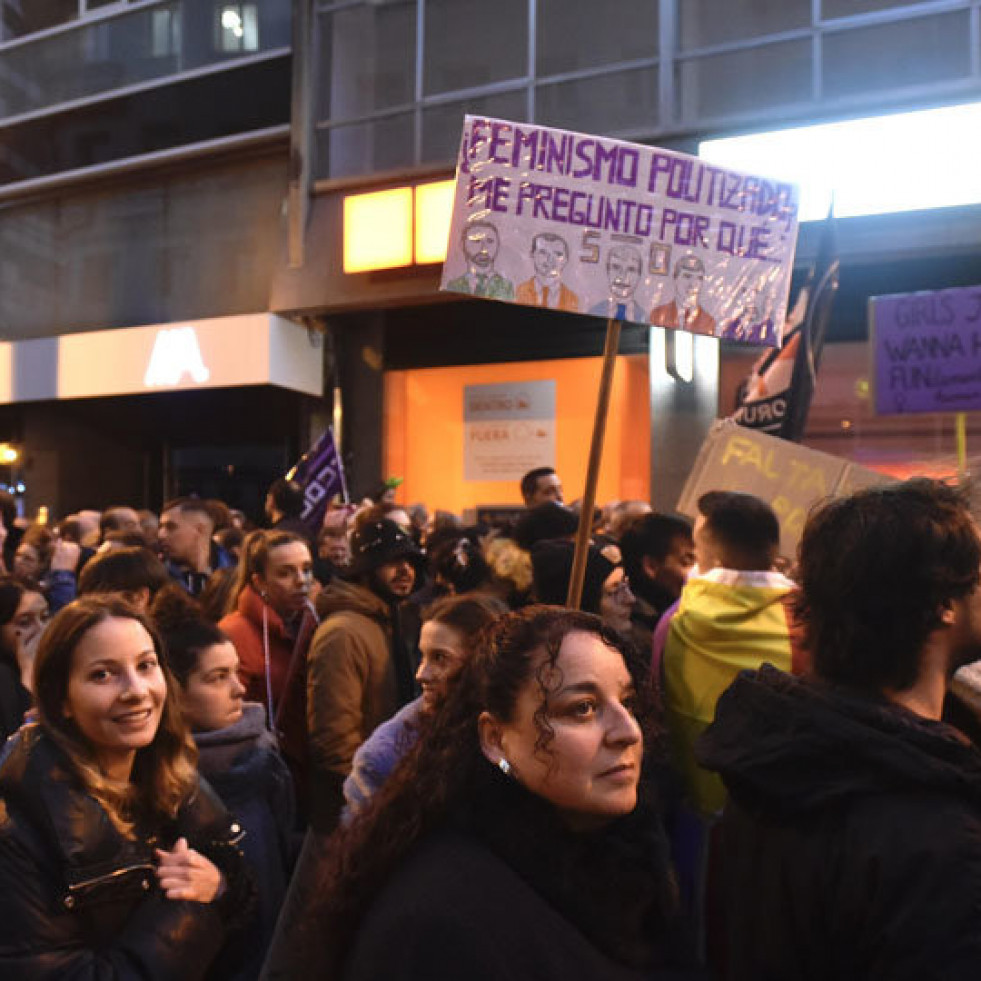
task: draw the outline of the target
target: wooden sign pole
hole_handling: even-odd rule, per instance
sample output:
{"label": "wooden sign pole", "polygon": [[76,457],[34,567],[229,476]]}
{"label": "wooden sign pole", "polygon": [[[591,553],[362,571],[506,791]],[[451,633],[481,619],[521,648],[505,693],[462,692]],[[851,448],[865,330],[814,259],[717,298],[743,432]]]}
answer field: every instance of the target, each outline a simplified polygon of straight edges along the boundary
{"label": "wooden sign pole", "polygon": [[601,376],[584,491],[567,598],[567,606],[573,609],[579,609],[581,601],[589,543],[591,536],[596,493],[615,365],[618,352],[621,322],[611,317],[607,323],[607,328]]}

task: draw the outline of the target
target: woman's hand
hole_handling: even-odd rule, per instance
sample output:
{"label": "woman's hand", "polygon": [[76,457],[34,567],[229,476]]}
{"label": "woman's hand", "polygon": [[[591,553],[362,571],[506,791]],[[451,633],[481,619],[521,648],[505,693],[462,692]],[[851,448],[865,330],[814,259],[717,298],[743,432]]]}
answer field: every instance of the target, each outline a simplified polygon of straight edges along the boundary
{"label": "woman's hand", "polygon": [[159,864],[156,871],[161,889],[169,899],[191,901],[206,904],[214,900],[220,891],[222,880],[221,873],[213,863],[196,851],[189,847],[184,837],[178,839],[172,851],[155,849]]}

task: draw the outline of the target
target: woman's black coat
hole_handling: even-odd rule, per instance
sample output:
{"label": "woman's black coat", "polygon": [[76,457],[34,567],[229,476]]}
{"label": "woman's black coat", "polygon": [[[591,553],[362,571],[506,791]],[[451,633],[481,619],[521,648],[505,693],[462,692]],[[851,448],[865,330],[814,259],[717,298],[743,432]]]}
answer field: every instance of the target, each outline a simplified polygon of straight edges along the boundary
{"label": "woman's black coat", "polygon": [[[205,783],[200,785],[169,825],[131,841],[118,832],[97,800],[86,794],[59,749],[37,724],[23,729],[0,768],[0,979],[79,981],[190,981],[204,977],[239,918],[252,905],[252,886],[234,842],[241,831]],[[157,887],[152,847],[170,848],[180,836],[217,865],[225,878],[226,891],[220,900],[207,904],[168,900]]]}

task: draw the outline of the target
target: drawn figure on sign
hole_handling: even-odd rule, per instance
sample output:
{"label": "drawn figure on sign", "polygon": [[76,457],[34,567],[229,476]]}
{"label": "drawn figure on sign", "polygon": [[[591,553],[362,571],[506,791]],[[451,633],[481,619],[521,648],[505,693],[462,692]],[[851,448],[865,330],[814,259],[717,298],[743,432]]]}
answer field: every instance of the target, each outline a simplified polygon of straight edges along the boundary
{"label": "drawn figure on sign", "polygon": [[512,283],[495,271],[494,266],[499,248],[499,233],[493,223],[483,220],[476,220],[468,223],[462,231],[462,245],[467,264],[467,273],[447,283],[448,290],[499,300],[514,300],[514,288]]}
{"label": "drawn figure on sign", "polygon": [[565,239],[555,233],[538,233],[532,238],[531,256],[535,272],[533,276],[516,287],[516,302],[537,306],[575,312],[579,310],[579,296],[563,284],[561,278],[569,256],[569,250]]}
{"label": "drawn figure on sign", "polygon": [[593,315],[638,323],[643,323],[645,319],[643,312],[633,297],[642,277],[642,259],[640,251],[635,246],[625,245],[615,245],[610,248],[607,257],[607,274],[609,286],[609,295],[587,311]]}
{"label": "drawn figure on sign", "polygon": [[693,333],[711,335],[715,334],[715,319],[700,305],[701,293],[705,278],[705,266],[701,259],[694,255],[685,255],[676,262],[673,275],[674,299],[667,303],[654,307],[649,320],[652,325],[671,328],[681,328]]}
{"label": "drawn figure on sign", "polygon": [[768,305],[766,291],[743,285],[738,291],[734,300],[734,317],[727,321],[721,331],[720,336],[744,342],[762,344],[773,334],[773,319],[768,315]]}

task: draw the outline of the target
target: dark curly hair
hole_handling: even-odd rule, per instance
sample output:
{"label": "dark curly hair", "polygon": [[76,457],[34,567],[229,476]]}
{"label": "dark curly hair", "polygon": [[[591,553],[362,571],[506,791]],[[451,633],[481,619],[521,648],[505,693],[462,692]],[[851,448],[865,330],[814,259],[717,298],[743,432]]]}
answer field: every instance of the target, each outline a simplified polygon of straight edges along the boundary
{"label": "dark curly hair", "polygon": [[872,488],[823,504],[808,517],[799,548],[800,593],[796,604],[817,675],[828,681],[863,692],[909,689],[916,681],[922,649],[930,633],[940,625],[943,605],[965,596],[978,587],[981,544],[964,491],[938,481],[918,478],[894,485]]}
{"label": "dark curly hair", "polygon": [[441,823],[453,808],[469,798],[483,768],[490,766],[480,747],[477,719],[484,710],[504,721],[512,720],[520,692],[532,678],[536,679],[542,699],[534,718],[538,730],[535,751],[548,756],[553,733],[546,714],[546,700],[561,675],[557,662],[563,640],[573,631],[591,633],[622,654],[638,689],[637,717],[644,735],[645,748],[652,746],[657,735],[654,724],[655,709],[643,668],[623,642],[594,615],[558,607],[534,606],[503,616],[482,635],[476,651],[466,663],[441,710],[378,793],[350,824],[339,828],[326,845],[327,861],[316,908],[308,912],[311,933],[330,937],[331,957],[341,962],[369,905],[398,863],[418,840]]}

